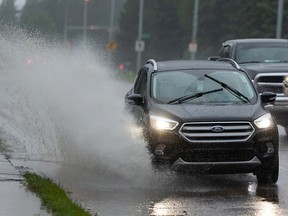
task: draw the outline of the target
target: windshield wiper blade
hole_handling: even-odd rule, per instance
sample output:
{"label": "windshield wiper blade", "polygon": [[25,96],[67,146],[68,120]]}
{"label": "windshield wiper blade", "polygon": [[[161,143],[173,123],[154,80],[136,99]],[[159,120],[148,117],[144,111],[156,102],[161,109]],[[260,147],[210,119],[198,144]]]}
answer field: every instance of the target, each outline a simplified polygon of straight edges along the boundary
{"label": "windshield wiper blade", "polygon": [[245,103],[249,102],[250,104],[250,100],[244,95],[234,88],[225,83],[218,80],[206,74],[204,76],[219,84],[224,88],[228,90],[229,90],[229,92],[233,95],[237,97],[244,102],[247,102]]}
{"label": "windshield wiper blade", "polygon": [[174,99],[168,102],[167,103],[167,104],[171,104],[176,102],[180,104],[181,103],[185,101],[190,100],[201,97],[204,95],[220,91],[224,90],[222,89],[224,88],[221,88],[217,89],[204,92],[200,92],[195,94],[187,95]]}

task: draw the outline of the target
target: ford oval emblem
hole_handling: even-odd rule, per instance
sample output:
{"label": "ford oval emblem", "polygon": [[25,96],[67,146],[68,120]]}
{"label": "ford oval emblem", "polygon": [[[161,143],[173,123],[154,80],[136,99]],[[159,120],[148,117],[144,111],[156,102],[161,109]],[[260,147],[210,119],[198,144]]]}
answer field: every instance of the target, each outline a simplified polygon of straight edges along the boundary
{"label": "ford oval emblem", "polygon": [[222,132],[224,131],[224,127],[219,125],[215,125],[217,126],[213,126],[211,129],[212,131],[217,133]]}

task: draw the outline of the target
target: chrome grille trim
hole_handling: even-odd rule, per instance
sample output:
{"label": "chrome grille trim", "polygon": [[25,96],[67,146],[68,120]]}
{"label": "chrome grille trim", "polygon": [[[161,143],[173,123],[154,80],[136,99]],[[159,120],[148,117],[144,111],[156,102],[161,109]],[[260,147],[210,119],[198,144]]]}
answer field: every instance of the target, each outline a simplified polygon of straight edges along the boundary
{"label": "chrome grille trim", "polygon": [[[233,121],[229,122],[191,122],[183,124],[179,131],[180,135],[190,143],[216,143],[222,142],[220,143],[227,142],[245,142],[254,134],[255,130],[253,126],[250,122],[242,121]],[[220,126],[224,127],[224,132],[213,132],[211,127]]]}

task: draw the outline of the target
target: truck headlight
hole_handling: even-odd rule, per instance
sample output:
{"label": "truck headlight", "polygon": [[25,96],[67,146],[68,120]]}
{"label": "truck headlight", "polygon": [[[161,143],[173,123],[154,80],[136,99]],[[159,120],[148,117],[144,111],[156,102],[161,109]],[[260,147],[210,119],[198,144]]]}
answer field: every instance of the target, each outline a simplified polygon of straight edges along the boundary
{"label": "truck headlight", "polygon": [[285,88],[288,88],[288,76],[285,76],[283,83]]}
{"label": "truck headlight", "polygon": [[161,117],[153,115],[150,115],[150,126],[155,129],[160,130],[172,130],[176,128],[178,124],[178,122],[173,120],[168,119]]}
{"label": "truck headlight", "polygon": [[255,125],[260,129],[264,129],[269,128],[273,126],[273,121],[272,117],[270,113],[268,113],[264,114],[264,115],[260,117],[255,120],[254,121]]}

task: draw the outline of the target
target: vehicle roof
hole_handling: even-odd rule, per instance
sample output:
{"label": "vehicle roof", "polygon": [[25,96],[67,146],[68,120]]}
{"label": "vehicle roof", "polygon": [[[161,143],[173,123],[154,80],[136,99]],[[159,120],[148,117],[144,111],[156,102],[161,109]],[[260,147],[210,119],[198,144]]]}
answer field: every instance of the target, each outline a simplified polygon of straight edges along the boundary
{"label": "vehicle roof", "polygon": [[[239,71],[233,67],[229,62],[221,61],[198,60],[172,60],[170,61],[162,61],[156,62],[157,64],[157,71],[161,71],[178,70],[186,70],[193,69],[208,70],[215,69],[230,70]],[[145,65],[147,66],[145,67],[149,67],[149,71],[153,73],[153,65],[150,63]]]}
{"label": "vehicle roof", "polygon": [[270,42],[277,43],[288,43],[288,40],[286,39],[267,38],[247,38],[245,39],[237,39],[229,40],[224,42],[223,45],[230,44],[234,44],[238,43],[236,44],[245,43],[272,43]]}

